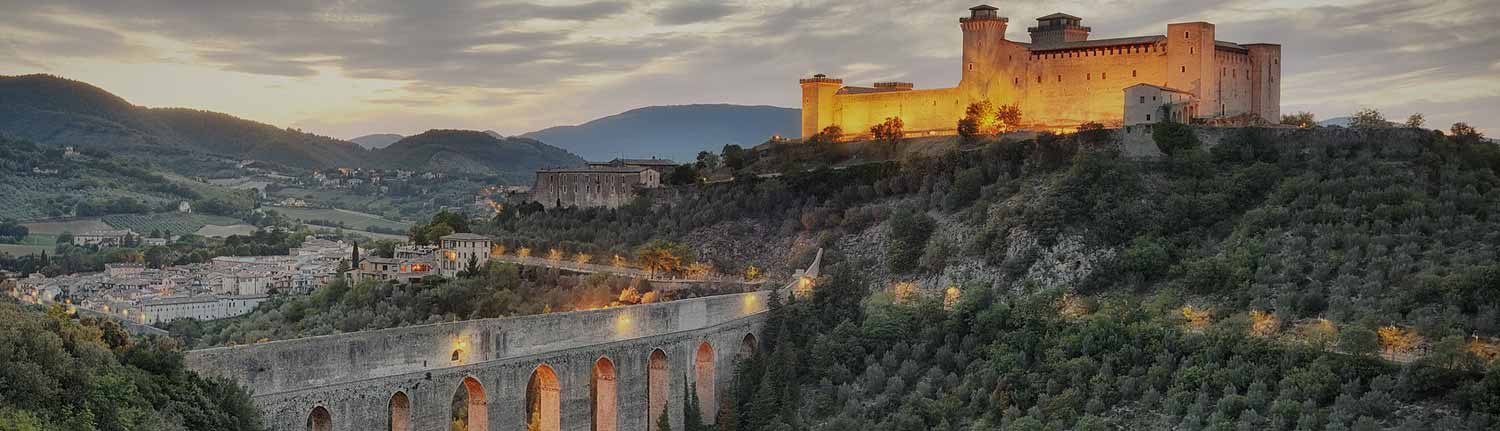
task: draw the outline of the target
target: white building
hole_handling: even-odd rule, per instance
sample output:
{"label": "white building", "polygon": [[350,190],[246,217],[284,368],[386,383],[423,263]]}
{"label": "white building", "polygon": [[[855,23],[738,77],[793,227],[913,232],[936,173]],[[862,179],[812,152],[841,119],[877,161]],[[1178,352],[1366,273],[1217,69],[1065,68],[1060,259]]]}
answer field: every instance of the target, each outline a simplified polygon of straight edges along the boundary
{"label": "white building", "polygon": [[478,266],[484,266],[488,261],[492,250],[493,240],[486,236],[469,233],[456,233],[440,237],[439,268],[443,276],[454,277],[459,272],[466,269],[471,260]]}
{"label": "white building", "polygon": [[85,232],[77,234],[73,237],[73,244],[76,246],[86,246],[90,245],[107,246],[118,246],[124,243],[128,237],[135,235],[131,230],[126,229],[124,230],[98,230]]}
{"label": "white building", "polygon": [[136,315],[141,323],[150,324],[170,321],[181,318],[190,318],[200,320],[210,320],[238,316],[252,311],[255,306],[267,299],[267,295],[243,296],[230,296],[200,295],[198,296],[176,296],[159,298],[142,301],[138,306],[140,312]]}
{"label": "white building", "polygon": [[1142,83],[1124,88],[1124,125],[1148,124],[1166,121],[1185,123],[1196,114],[1196,102],[1192,93],[1182,90]]}

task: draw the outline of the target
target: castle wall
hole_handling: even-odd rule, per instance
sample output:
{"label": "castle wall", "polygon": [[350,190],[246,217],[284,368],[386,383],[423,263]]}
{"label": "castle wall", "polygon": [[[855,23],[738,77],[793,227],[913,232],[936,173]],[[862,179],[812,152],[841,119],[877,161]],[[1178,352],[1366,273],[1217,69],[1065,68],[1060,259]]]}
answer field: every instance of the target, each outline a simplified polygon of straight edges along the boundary
{"label": "castle wall", "polygon": [[926,131],[950,131],[956,129],[957,121],[962,118],[966,106],[958,95],[957,88],[946,88],[842,95],[836,96],[834,122],[842,127],[846,134],[868,134],[870,127],[882,122],[889,117],[901,117],[905,131],[909,133],[920,133]]}
{"label": "castle wall", "polygon": [[1221,107],[1212,111],[1217,112],[1222,110],[1225,115],[1231,116],[1240,115],[1252,112],[1252,69],[1250,59],[1246,53],[1235,50],[1219,49],[1215,54],[1215,62],[1219,69],[1219,90]]}
{"label": "castle wall", "polygon": [[1155,43],[1123,46],[1062,51],[1040,52],[1032,55],[1027,75],[1025,102],[1022,106],[1023,121],[1038,128],[1071,127],[1093,120],[1112,127],[1122,124],[1124,115],[1122,99],[1123,89],[1141,83],[1164,85],[1167,80],[1167,57],[1165,47]]}

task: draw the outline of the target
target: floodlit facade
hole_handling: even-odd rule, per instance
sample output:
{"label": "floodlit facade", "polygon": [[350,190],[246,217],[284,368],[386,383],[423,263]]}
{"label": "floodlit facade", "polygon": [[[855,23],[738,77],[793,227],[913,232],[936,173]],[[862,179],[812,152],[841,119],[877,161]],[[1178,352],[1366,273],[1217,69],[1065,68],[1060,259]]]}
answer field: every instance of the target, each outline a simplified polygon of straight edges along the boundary
{"label": "floodlit facade", "polygon": [[906,82],[879,82],[870,87],[845,86],[842,80],[821,75],[802,80],[802,137],[809,137],[832,125],[839,125],[847,136],[866,134],[870,127],[893,117],[901,118],[907,135],[953,135],[969,104],[982,101],[1020,107],[1024,126],[1039,130],[1071,128],[1091,121],[1115,128],[1125,124],[1124,89],[1143,83],[1187,92],[1193,99],[1184,109],[1192,112],[1195,119],[1279,120],[1281,46],[1276,44],[1241,44],[1217,40],[1215,24],[1205,22],[1169,23],[1165,34],[1105,39],[1088,39],[1092,29],[1081,24],[1082,18],[1060,13],[1037,18],[1037,26],[1028,28],[1030,43],[1005,39],[1009,20],[989,5],[971,7],[970,16],[958,19],[963,35],[962,76],[956,88],[918,89]]}

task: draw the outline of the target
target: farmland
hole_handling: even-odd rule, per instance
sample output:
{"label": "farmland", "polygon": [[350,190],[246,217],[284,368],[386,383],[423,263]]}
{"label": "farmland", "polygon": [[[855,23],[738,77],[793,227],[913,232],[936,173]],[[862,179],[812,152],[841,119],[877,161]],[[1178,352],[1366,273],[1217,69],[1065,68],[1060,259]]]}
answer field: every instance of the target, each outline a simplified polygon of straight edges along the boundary
{"label": "farmland", "polygon": [[339,209],[305,208],[275,208],[271,210],[279,213],[289,219],[309,224],[359,230],[367,230],[373,227],[386,230],[399,230],[403,231],[408,228],[408,224],[390,220],[371,214]]}
{"label": "farmland", "polygon": [[158,230],[174,235],[182,235],[195,233],[207,225],[232,225],[242,223],[240,220],[230,217],[172,212],[151,214],[116,214],[103,216],[102,221],[117,229],[129,229],[139,234],[145,235]]}

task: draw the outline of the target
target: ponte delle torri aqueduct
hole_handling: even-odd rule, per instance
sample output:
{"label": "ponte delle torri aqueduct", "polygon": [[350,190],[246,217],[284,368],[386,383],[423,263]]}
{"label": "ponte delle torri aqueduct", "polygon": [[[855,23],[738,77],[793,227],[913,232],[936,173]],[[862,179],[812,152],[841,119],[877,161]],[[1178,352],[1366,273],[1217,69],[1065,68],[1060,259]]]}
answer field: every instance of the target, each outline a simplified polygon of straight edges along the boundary
{"label": "ponte delle torri aqueduct", "polygon": [[[736,364],[756,351],[764,320],[768,290],[613,308],[444,323],[188,351],[187,366],[202,375],[229,378],[247,389],[271,430],[358,431],[445,431],[450,429],[455,392],[466,391],[470,431],[525,430],[534,416],[544,431],[650,431],[665,408],[675,429],[681,429],[687,389],[697,392],[704,420],[713,423],[721,397],[729,392]],[[818,277],[821,253],[817,259],[782,291],[790,291],[798,282]]]}
{"label": "ponte delle torri aqueduct", "polygon": [[[1013,105],[1021,109],[1023,127],[1040,130],[1071,128],[1090,121],[1111,127],[1153,121],[1145,117],[1165,105],[1182,114],[1180,120],[1195,119],[1280,120],[1281,46],[1273,43],[1239,44],[1215,39],[1215,25],[1206,22],[1168,23],[1165,34],[1107,39],[1089,39],[1090,27],[1083,26],[1079,17],[1058,13],[1037,18],[1038,25],[1028,28],[1030,43],[1006,40],[1008,18],[1000,16],[996,7],[982,5],[970,8],[970,16],[958,19],[963,34],[961,78],[956,88],[916,89],[909,82],[877,82],[871,87],[845,86],[841,79],[820,75],[800,80],[802,95],[801,137],[807,138],[834,124],[847,135],[861,135],[887,118],[900,118],[908,135],[954,134],[970,102],[990,101],[994,106]],[[1126,90],[1145,84],[1152,93],[1134,93],[1127,99]],[[1132,122],[1132,109],[1144,112]]]}

